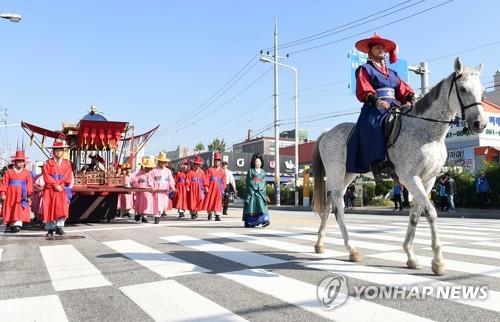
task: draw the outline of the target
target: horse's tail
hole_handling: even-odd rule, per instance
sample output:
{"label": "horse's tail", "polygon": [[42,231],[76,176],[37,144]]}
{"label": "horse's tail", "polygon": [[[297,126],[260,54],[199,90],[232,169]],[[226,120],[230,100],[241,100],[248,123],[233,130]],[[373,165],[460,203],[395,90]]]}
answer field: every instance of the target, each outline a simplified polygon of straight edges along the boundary
{"label": "horse's tail", "polygon": [[324,134],[322,134],[318,139],[315,144],[313,152],[313,161],[314,181],[313,204],[313,208],[315,212],[320,214],[324,211],[326,207],[325,192],[325,179],[324,181],[325,173],[325,168],[320,154],[319,147],[321,140]]}

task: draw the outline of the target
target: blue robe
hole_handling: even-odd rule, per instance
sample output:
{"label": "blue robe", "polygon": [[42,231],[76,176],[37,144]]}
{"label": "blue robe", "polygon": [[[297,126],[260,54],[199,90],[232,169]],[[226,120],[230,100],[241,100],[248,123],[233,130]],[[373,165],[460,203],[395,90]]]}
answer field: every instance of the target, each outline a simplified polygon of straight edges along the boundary
{"label": "blue robe", "polygon": [[[363,106],[354,131],[347,146],[347,150],[346,171],[352,173],[365,173],[370,171],[370,164],[374,161],[381,160],[385,160],[385,136],[383,127],[385,118],[388,114],[388,111],[380,112],[375,105],[365,101]],[[377,96],[392,105],[398,104],[394,97],[400,81],[399,77],[395,71],[388,69],[389,73],[388,76],[382,73],[370,62],[358,67],[357,74],[362,67],[367,72],[371,79],[371,85],[377,92]],[[394,89],[390,95],[390,89]]]}

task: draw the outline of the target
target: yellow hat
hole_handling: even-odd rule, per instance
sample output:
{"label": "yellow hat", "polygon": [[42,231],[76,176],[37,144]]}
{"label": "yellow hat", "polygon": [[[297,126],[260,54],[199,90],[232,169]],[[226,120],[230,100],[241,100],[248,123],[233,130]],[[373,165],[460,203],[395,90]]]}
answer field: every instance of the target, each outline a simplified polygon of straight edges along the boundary
{"label": "yellow hat", "polygon": [[143,165],[145,168],[155,168],[156,166],[155,162],[154,161],[153,157],[149,157],[151,158],[148,158],[147,162]]}
{"label": "yellow hat", "polygon": [[148,156],[143,156],[141,160],[141,161],[140,165],[144,167],[147,167],[151,162],[151,158]]}
{"label": "yellow hat", "polygon": [[160,152],[158,156],[156,157],[156,161],[159,162],[169,162],[171,161],[167,156],[165,152]]}

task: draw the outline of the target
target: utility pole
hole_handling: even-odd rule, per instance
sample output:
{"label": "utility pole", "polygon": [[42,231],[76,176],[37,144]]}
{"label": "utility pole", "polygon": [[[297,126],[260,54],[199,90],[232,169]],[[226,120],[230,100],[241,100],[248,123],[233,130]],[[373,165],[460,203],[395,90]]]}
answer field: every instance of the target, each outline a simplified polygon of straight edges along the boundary
{"label": "utility pole", "polygon": [[408,66],[408,70],[409,70],[415,73],[421,77],[421,94],[422,96],[426,94],[429,90],[429,76],[430,72],[429,70],[428,63],[426,62],[422,62],[418,65]]}
{"label": "utility pole", "polygon": [[278,74],[278,65],[279,61],[278,50],[278,19],[276,16],[275,20],[274,39],[274,110],[275,144],[275,192],[276,206],[280,206],[280,153],[279,149],[280,145],[279,120],[279,97]]}

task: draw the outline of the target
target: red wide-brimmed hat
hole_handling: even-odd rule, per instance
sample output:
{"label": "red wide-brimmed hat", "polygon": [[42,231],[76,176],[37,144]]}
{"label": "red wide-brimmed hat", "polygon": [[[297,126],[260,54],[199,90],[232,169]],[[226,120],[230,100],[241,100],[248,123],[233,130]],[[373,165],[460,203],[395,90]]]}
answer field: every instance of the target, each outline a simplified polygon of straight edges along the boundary
{"label": "red wide-brimmed hat", "polygon": [[388,52],[390,56],[390,63],[395,63],[397,60],[397,45],[394,41],[384,38],[379,35],[375,33],[372,37],[365,39],[359,40],[355,45],[356,49],[360,51],[365,53],[369,53],[371,47],[378,44],[384,46],[386,52]]}
{"label": "red wide-brimmed hat", "polygon": [[59,137],[54,140],[53,146],[50,146],[46,148],[57,149],[62,149],[69,148],[69,147],[66,142],[66,138],[65,135],[61,134]]}
{"label": "red wide-brimmed hat", "polygon": [[22,161],[26,161],[25,151],[21,150],[17,150],[14,156],[12,156],[11,160],[14,161],[18,161],[16,160]]}
{"label": "red wide-brimmed hat", "polygon": [[201,165],[205,162],[204,161],[200,156],[196,156],[194,160],[193,158],[192,162],[195,164]]}
{"label": "red wide-brimmed hat", "polygon": [[214,155],[214,160],[222,160],[221,155],[219,152],[215,152]]}

